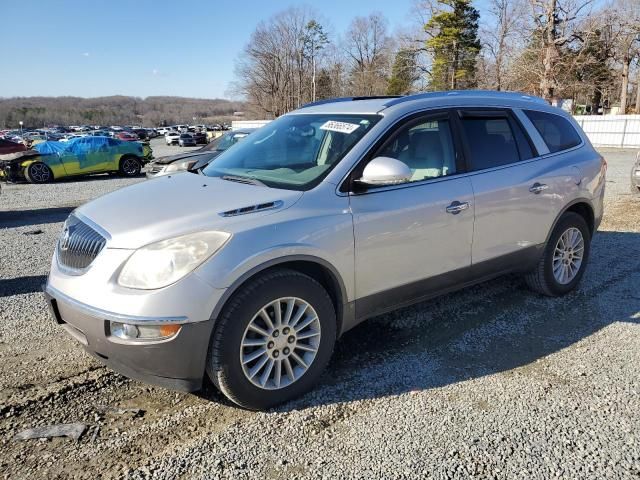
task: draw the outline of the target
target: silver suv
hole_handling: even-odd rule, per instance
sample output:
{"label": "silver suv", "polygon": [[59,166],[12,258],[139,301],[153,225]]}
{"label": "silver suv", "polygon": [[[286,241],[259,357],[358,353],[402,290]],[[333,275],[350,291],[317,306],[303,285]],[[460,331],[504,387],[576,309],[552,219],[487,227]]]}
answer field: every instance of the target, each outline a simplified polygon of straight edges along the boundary
{"label": "silver suv", "polygon": [[313,103],[273,121],[221,155],[200,173],[183,173],[162,177],[108,194],[77,209],[66,222],[54,255],[46,290],[57,323],[101,361],[127,376],[175,389],[199,390],[206,374],[224,395],[245,408],[264,409],[292,398],[312,388],[330,359],[337,337],[365,319],[509,272],[522,272],[532,289],[547,296],[564,295],[576,287],[586,269],[592,237],[602,218],[606,164],[570,116],[535,97],[492,92],[425,93],[401,98],[348,98]]}

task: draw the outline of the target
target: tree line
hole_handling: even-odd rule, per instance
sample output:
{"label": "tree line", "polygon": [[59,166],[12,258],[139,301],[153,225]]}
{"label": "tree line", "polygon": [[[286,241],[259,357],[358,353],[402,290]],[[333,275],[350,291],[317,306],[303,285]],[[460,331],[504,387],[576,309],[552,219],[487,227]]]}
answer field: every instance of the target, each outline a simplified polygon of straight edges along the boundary
{"label": "tree line", "polygon": [[413,23],[392,34],[384,15],[376,12],[354,18],[345,32],[337,35],[315,10],[307,7],[289,8],[258,24],[236,65],[235,91],[244,97],[254,115],[276,117],[311,101],[344,96],[398,95],[420,92],[475,88],[520,91],[541,96],[549,101],[570,100],[572,111],[579,113],[602,113],[615,106],[623,113],[640,112],[640,0],[614,0],[601,6],[593,0],[489,0],[487,9],[481,12],[468,0],[417,0],[412,11]]}
{"label": "tree line", "polygon": [[21,97],[0,99],[0,128],[17,128],[21,120],[26,127],[34,128],[52,125],[134,125],[154,126],[177,124],[190,124],[195,122],[208,124],[222,122],[232,118],[234,112],[244,110],[244,103],[218,99],[204,99],[158,96],[143,98],[124,96],[110,96],[94,98],[64,97]]}

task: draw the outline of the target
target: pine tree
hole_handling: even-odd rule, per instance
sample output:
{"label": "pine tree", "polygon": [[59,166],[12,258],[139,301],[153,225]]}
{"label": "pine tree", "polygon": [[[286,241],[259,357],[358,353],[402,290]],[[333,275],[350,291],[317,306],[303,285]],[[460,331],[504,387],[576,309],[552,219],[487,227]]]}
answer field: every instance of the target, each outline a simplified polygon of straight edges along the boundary
{"label": "pine tree", "polygon": [[481,47],[478,37],[478,26],[479,12],[471,5],[470,0],[437,0],[445,9],[434,15],[425,25],[425,31],[431,36],[426,42],[427,49],[432,53],[433,59],[430,86],[433,90],[443,90],[473,88],[476,84],[475,71],[476,59]]}
{"label": "pine tree", "polygon": [[319,23],[314,20],[310,20],[306,26],[302,40],[303,42],[303,55],[308,59],[311,64],[312,72],[312,89],[311,100],[315,102],[317,87],[316,79],[317,59],[319,53],[329,42],[328,37],[323,28]]}
{"label": "pine tree", "polygon": [[392,70],[387,89],[387,95],[404,95],[410,93],[414,82],[419,78],[417,74],[416,53],[414,50],[404,49],[401,48],[396,54]]}

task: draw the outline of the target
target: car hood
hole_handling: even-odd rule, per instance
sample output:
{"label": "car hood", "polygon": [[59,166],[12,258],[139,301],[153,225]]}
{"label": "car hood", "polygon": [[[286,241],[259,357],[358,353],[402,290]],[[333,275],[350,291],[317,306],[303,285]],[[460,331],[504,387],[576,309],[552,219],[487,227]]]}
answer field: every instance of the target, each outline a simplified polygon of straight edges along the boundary
{"label": "car hood", "polygon": [[[110,235],[109,248],[135,249],[153,242],[196,231],[210,230],[233,231],[233,225],[259,215],[271,215],[289,207],[300,199],[302,192],[278,189],[240,183],[189,173],[182,173],[161,177],[118,190],[98,198],[78,208],[76,212],[80,218],[84,217],[98,225]],[[279,208],[232,216],[220,215],[224,212],[271,202],[282,202]]]}
{"label": "car hood", "polygon": [[186,159],[191,157],[195,157],[206,154],[211,152],[191,152],[189,153],[184,153],[167,156],[161,157],[154,160],[154,163],[161,164],[169,164],[174,162],[178,160]]}

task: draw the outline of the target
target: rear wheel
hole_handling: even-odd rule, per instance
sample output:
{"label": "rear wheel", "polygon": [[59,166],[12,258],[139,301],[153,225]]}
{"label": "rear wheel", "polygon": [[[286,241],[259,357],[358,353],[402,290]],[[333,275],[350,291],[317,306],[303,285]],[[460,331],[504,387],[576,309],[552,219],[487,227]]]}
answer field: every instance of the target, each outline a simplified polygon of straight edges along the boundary
{"label": "rear wheel", "polygon": [[126,156],[120,160],[119,169],[119,173],[124,176],[129,177],[134,177],[139,175],[141,171],[141,165],[138,159],[134,157],[130,156]]}
{"label": "rear wheel", "polygon": [[49,167],[45,164],[41,162],[35,162],[30,164],[27,168],[26,173],[27,180],[32,183],[45,183],[53,180],[53,173]]}
{"label": "rear wheel", "polygon": [[590,251],[591,234],[587,224],[583,217],[573,212],[567,212],[559,220],[551,236],[540,261],[537,267],[525,276],[525,280],[531,289],[548,296],[558,296],[566,294],[576,288],[585,271]]}
{"label": "rear wheel", "polygon": [[313,387],[330,359],[336,336],[336,316],[332,301],[322,286],[312,278],[293,270],[277,270],[262,275],[250,281],[225,306],[211,339],[207,364],[208,375],[223,394],[240,406],[251,409],[265,409],[301,395]]}

